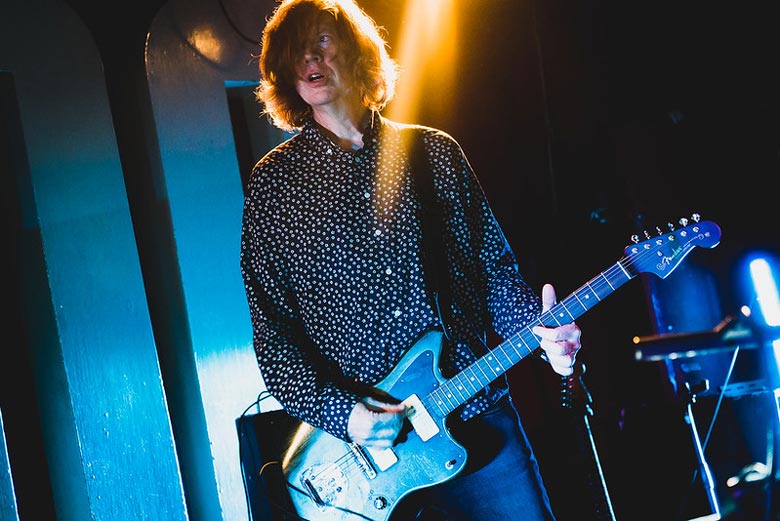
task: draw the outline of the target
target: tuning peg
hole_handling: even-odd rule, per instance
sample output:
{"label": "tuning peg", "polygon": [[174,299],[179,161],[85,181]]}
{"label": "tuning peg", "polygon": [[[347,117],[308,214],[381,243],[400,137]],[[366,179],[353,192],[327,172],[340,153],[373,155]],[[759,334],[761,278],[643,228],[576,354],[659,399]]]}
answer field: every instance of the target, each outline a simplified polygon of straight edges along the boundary
{"label": "tuning peg", "polygon": [[699,223],[701,219],[701,215],[698,213],[694,213],[691,216],[691,218],[694,222]]}
{"label": "tuning peg", "polygon": [[688,225],[689,221],[687,218],[683,217],[684,218],[680,218],[678,222],[680,225],[684,227]]}
{"label": "tuning peg", "polygon": [[670,232],[675,230],[675,227],[673,223],[667,223],[667,227]]}
{"label": "tuning peg", "polygon": [[656,230],[658,235],[660,236],[663,235],[664,232],[662,230],[659,226],[656,226]]}
{"label": "tuning peg", "polygon": [[648,231],[644,230],[644,232],[643,232],[646,238],[646,239],[650,239],[651,237],[650,233]]}
{"label": "tuning peg", "polygon": [[640,239],[638,235],[637,234],[633,234],[632,236],[631,234],[630,240],[635,244],[639,243],[640,241]]}

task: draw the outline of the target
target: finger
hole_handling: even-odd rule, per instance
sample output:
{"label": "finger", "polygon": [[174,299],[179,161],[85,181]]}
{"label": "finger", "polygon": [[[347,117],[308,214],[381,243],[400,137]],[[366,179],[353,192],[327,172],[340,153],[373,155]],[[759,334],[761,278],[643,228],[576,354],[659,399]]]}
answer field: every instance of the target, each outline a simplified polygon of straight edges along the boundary
{"label": "finger", "polygon": [[405,406],[403,403],[399,402],[396,403],[384,401],[371,397],[366,397],[363,401],[370,409],[376,412],[388,412],[393,413],[402,412],[405,410]]}
{"label": "finger", "polygon": [[570,323],[555,327],[546,327],[537,325],[532,328],[532,332],[543,339],[555,342],[568,342],[574,345],[579,345],[581,336],[581,331],[578,325],[571,321]]}
{"label": "finger", "polygon": [[564,376],[570,376],[574,371],[575,361],[575,357],[571,356],[566,356],[552,355],[548,354],[549,363],[555,372]]}
{"label": "finger", "polygon": [[551,366],[554,372],[562,376],[568,376],[573,375],[574,371],[573,367],[562,366],[558,365],[551,364]]}
{"label": "finger", "polygon": [[555,305],[557,300],[556,293],[554,287],[550,284],[544,284],[542,291],[542,296],[543,312],[547,311]]}
{"label": "finger", "polygon": [[542,340],[547,340],[551,342],[563,342],[567,341],[575,343],[579,341],[580,333],[578,326],[573,323],[569,323],[562,326],[552,327],[546,327],[538,325],[532,327],[532,332]]}
{"label": "finger", "polygon": [[562,368],[570,368],[574,366],[576,357],[573,355],[565,354],[559,355],[547,352],[548,359],[551,365]]}
{"label": "finger", "polygon": [[548,356],[561,356],[566,355],[567,351],[567,347],[564,345],[555,341],[548,340],[543,338],[540,343],[540,347],[546,352]]}
{"label": "finger", "polygon": [[406,408],[405,404],[401,403],[397,403],[399,404],[388,404],[384,406],[384,410],[388,412],[395,413],[403,412],[407,409]]}

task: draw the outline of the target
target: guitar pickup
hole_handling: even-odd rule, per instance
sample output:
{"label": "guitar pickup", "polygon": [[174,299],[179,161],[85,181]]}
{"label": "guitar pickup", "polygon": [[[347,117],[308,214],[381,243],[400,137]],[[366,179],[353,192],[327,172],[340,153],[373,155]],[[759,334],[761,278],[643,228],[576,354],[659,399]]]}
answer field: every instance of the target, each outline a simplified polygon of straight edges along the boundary
{"label": "guitar pickup", "polygon": [[367,450],[371,456],[374,462],[381,472],[389,468],[399,460],[392,448],[382,449],[375,449],[370,447],[366,447],[365,450]]}
{"label": "guitar pickup", "polygon": [[[407,409],[406,415],[414,429],[420,437],[422,441],[426,441],[436,435],[440,430],[435,421],[423,406],[421,401],[414,393],[403,402]],[[380,471],[384,471],[392,466],[398,461],[398,457],[395,453],[392,448],[382,449],[376,449],[369,447],[359,447],[354,445],[351,448],[354,454],[357,450],[359,452],[355,455],[359,462],[362,469],[369,479],[373,479],[376,475],[375,473],[371,474],[370,465],[363,458],[362,450],[364,450],[370,454],[373,462]]]}
{"label": "guitar pickup", "polygon": [[439,432],[440,430],[435,421],[424,407],[421,401],[416,394],[413,394],[403,401],[407,408],[407,417],[415,430],[420,437],[422,441],[427,441]]}

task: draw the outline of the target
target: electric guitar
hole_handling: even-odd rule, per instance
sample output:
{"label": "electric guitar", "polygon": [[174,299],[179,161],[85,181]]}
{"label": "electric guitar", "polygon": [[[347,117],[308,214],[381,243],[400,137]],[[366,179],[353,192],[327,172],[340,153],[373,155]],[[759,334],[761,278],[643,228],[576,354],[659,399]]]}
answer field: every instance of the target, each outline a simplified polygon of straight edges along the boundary
{"label": "electric guitar", "polygon": [[669,224],[669,230],[640,242],[637,235],[616,263],[592,279],[450,379],[445,379],[438,369],[443,334],[436,330],[428,331],[415,343],[389,375],[376,386],[378,390],[400,399],[407,405],[407,417],[412,428],[405,440],[388,449],[378,450],[343,441],[302,422],[283,455],[282,467],[291,501],[299,517],[312,521],[386,521],[401,499],[413,491],[450,480],[464,468],[467,458],[466,450],[450,435],[445,421],[449,414],[521,360],[539,350],[540,339],[531,332],[535,325],[553,327],[573,321],[640,273],[651,273],[665,279],[696,246],[714,248],[720,241],[720,229],[714,222],[702,221],[694,214],[692,224],[686,219],[680,219],[681,228],[676,230]]}

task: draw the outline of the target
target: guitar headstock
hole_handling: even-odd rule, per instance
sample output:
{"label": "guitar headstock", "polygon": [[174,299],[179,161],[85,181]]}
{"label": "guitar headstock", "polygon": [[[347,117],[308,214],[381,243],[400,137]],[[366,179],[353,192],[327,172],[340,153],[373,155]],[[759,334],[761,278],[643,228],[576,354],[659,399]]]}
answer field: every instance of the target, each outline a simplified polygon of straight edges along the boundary
{"label": "guitar headstock", "polygon": [[683,227],[677,228],[671,224],[667,224],[667,231],[657,227],[655,236],[645,231],[645,240],[640,242],[640,238],[636,235],[632,237],[633,244],[626,247],[624,264],[635,269],[639,273],[652,273],[662,278],[667,278],[689,252],[698,246],[711,249],[720,243],[721,232],[719,226],[712,221],[700,221],[699,214],[693,214],[690,220],[684,217],[677,222]]}

